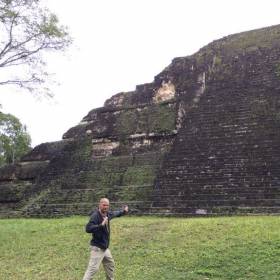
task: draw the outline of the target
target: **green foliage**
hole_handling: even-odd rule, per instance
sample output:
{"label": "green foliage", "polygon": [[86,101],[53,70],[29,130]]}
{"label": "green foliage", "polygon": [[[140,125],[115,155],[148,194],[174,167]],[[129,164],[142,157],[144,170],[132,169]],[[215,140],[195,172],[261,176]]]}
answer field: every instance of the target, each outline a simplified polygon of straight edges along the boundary
{"label": "green foliage", "polygon": [[42,33],[47,35],[49,38],[52,37],[62,38],[68,34],[62,29],[60,29],[57,25],[59,22],[57,16],[54,14],[50,14],[49,18],[44,18],[44,20],[40,26],[39,27]]}
{"label": "green foliage", "polygon": [[20,157],[27,153],[31,148],[30,143],[31,145],[31,140],[30,136],[26,130],[26,127],[21,124],[18,118],[10,114],[5,114],[0,112],[0,166],[6,164],[15,162],[20,159]]}
{"label": "green foliage", "polygon": [[60,25],[59,21],[56,15],[52,13],[47,9],[42,7],[40,0],[0,0],[0,30],[1,34],[0,43],[0,68],[6,67],[5,75],[1,76],[0,85],[15,85],[33,92],[36,88],[36,94],[40,91],[45,94],[50,95],[47,87],[43,88],[42,84],[46,83],[49,79],[48,73],[44,70],[46,63],[45,64],[44,53],[47,51],[58,51],[63,50],[71,44],[72,40],[68,34],[66,27]]}
{"label": "green foliage", "polygon": [[[113,220],[111,224],[111,250],[116,262],[116,279],[143,280],[238,280],[278,280],[280,273],[279,263],[280,253],[280,221],[278,217],[248,217],[190,218],[125,217]],[[88,248],[90,237],[84,230],[84,225],[88,221],[88,217],[74,217],[61,219],[11,219],[1,220],[0,227],[0,241],[1,255],[0,278],[5,280],[36,279],[68,280],[81,279],[86,269],[89,258],[89,252]],[[99,280],[106,279],[102,267],[95,279]]]}

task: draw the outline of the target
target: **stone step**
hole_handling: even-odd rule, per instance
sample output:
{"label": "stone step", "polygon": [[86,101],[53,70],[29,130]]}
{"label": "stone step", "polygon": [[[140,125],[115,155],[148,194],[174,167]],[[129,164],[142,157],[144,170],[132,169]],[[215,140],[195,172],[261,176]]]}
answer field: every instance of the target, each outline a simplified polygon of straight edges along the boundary
{"label": "stone step", "polygon": [[4,210],[0,210],[0,218],[2,219],[6,218],[4,219],[11,218],[17,218],[22,217],[22,212],[18,210],[14,210],[8,209],[6,211]]}
{"label": "stone step", "polygon": [[167,198],[176,199],[174,198],[185,197],[189,197],[190,199],[199,198],[199,197],[204,198],[214,198],[216,197],[220,199],[220,198],[224,197],[228,198],[233,197],[262,198],[278,198],[280,194],[280,191],[268,192],[270,191],[262,191],[254,192],[229,190],[210,191],[185,191],[181,189],[176,191],[169,190],[157,191],[153,191],[153,197]]}
{"label": "stone step", "polygon": [[[160,206],[155,206],[151,207],[151,202],[145,202],[141,201],[135,202],[130,201],[116,202],[111,202],[111,209],[119,209],[123,204],[128,204],[132,214],[143,214],[147,213],[152,214],[157,214],[172,215],[173,212],[176,215],[180,214],[185,215],[198,215],[215,214],[219,215],[236,214],[254,214],[258,213],[261,214],[270,213],[279,214],[280,212],[279,199],[276,207],[274,203],[263,203],[258,204],[259,201],[255,200],[258,206],[239,203],[232,203],[232,201],[227,205],[216,203],[212,206],[204,200],[204,204],[197,204],[193,203],[192,205],[180,203],[180,206],[176,205],[168,205],[167,201],[165,206],[163,201]],[[23,213],[28,216],[53,216],[76,215],[88,215],[90,211],[94,209],[98,202],[92,203],[49,204],[35,205],[31,206]],[[19,211],[9,211],[10,215],[19,216]],[[8,212],[2,211],[0,216],[6,217]]]}
{"label": "stone step", "polygon": [[279,188],[279,181],[269,181],[269,178],[265,179],[266,178],[251,177],[253,178],[246,178],[242,180],[242,178],[238,179],[232,178],[219,178],[215,180],[212,178],[206,179],[208,178],[203,178],[179,180],[171,180],[167,182],[163,180],[157,181],[155,185],[158,189],[162,190],[167,189],[176,189],[181,187],[182,190],[186,189],[195,190],[201,190],[207,188],[203,186],[211,186],[214,190],[216,186],[218,189],[225,188],[232,188],[249,189],[254,188],[265,189],[271,187]]}
{"label": "stone step", "polygon": [[270,181],[272,179],[280,181],[277,175],[280,169],[274,169],[260,168],[253,170],[250,168],[246,169],[241,167],[240,170],[222,170],[218,167],[215,169],[208,166],[199,166],[202,168],[196,168],[176,169],[177,168],[169,169],[164,169],[160,171],[159,178],[165,177],[164,180],[185,179],[194,179],[198,177],[198,176],[207,179],[215,178],[214,179],[226,177],[241,178],[239,177],[246,179],[246,177],[251,178],[257,176],[258,178],[263,177],[269,177]]}
{"label": "stone step", "polygon": [[49,192],[45,195],[40,198],[37,202],[44,203],[75,203],[79,201],[87,202],[88,203],[98,198],[105,196],[112,196],[116,199],[120,199],[124,196],[136,196],[147,195],[147,193],[152,192],[153,186],[151,185],[129,185],[123,186],[109,186],[106,188],[98,189],[100,188],[88,189],[90,188],[81,189],[83,188],[75,189],[55,189]]}
{"label": "stone step", "polygon": [[[240,163],[236,163],[236,165],[230,165],[225,162],[218,162],[214,159],[209,159],[203,163],[197,166],[191,166],[191,160],[179,161],[172,163],[170,163],[161,170],[162,175],[166,174],[169,175],[178,173],[184,175],[184,173],[189,174],[193,173],[196,174],[205,174],[214,172],[219,175],[223,174],[232,173],[236,173],[236,175],[241,174],[255,174],[253,173],[263,174],[267,175],[267,173],[278,172],[280,169],[278,166],[274,166],[271,164],[265,166],[262,164],[252,166],[250,164],[242,166]],[[199,161],[198,157],[196,160]]]}
{"label": "stone step", "polygon": [[153,203],[153,205],[157,205],[159,207],[163,207],[167,204],[172,205],[184,205],[200,207],[205,206],[203,207],[210,206],[212,207],[217,206],[252,206],[250,207],[257,206],[280,206],[280,199],[246,199],[237,197],[234,199],[210,199],[212,198],[204,199],[182,199],[180,196],[178,199],[162,200],[158,200]]}
{"label": "stone step", "polygon": [[0,211],[5,212],[10,211],[8,210],[15,211],[20,207],[20,204],[15,202],[16,203],[0,203]]}
{"label": "stone step", "polygon": [[196,181],[198,179],[209,180],[213,180],[218,181],[218,179],[223,179],[227,178],[229,182],[229,179],[235,180],[240,179],[246,183],[247,179],[257,178],[261,179],[266,177],[270,180],[280,181],[277,175],[278,170],[266,170],[258,172],[256,170],[254,173],[249,170],[247,172],[243,170],[237,171],[227,171],[221,172],[205,168],[200,170],[161,170],[159,178],[160,179],[164,178],[164,181],[169,182],[167,181],[171,181],[181,180],[179,181],[188,180],[192,180]]}
{"label": "stone step", "polygon": [[147,196],[147,192],[150,192],[150,197],[156,201],[161,200],[207,200],[229,200],[236,199],[240,200],[253,199],[278,199],[280,195],[280,188],[278,187],[261,188],[253,187],[232,187],[214,186],[207,185],[202,187],[201,185],[184,186],[180,184],[178,185],[173,184],[168,188],[154,189],[152,185],[147,185],[115,186],[101,190],[97,189],[64,189],[51,191],[37,201],[37,203],[48,204],[55,204],[76,203],[80,201],[87,203],[91,203],[102,196],[108,196],[107,193],[115,199],[122,199],[126,192],[130,192],[130,197],[137,191],[136,197],[139,196],[138,192],[144,192]]}
{"label": "stone step", "polygon": [[280,193],[280,186],[263,186],[251,185],[241,186],[238,184],[234,184],[232,183],[211,185],[207,184],[204,185],[197,183],[187,185],[175,184],[170,184],[170,186],[160,187],[155,187],[153,192],[158,192],[163,194],[167,193],[169,195],[180,193],[185,194],[214,194],[235,193]]}
{"label": "stone step", "polygon": [[239,188],[241,191],[246,189],[250,190],[254,188],[261,189],[267,189],[271,187],[275,188],[279,188],[279,181],[272,182],[267,179],[263,178],[253,177],[251,181],[247,178],[244,180],[239,179],[239,180],[231,178],[227,179],[228,178],[219,178],[216,180],[208,180],[205,178],[201,178],[185,180],[179,180],[169,181],[165,183],[163,180],[157,181],[155,185],[157,189],[162,190],[174,189],[191,190],[197,190],[199,191],[205,189],[216,189],[231,188],[235,189]]}
{"label": "stone step", "polygon": [[[260,166],[264,165],[264,161],[257,162],[253,160],[247,156],[243,154],[243,152],[238,153],[236,150],[234,154],[229,150],[219,151],[215,150],[211,153],[206,146],[204,150],[197,151],[199,152],[194,151],[194,147],[189,151],[184,149],[183,146],[181,152],[174,150],[168,156],[168,162],[165,162],[165,166],[169,166],[172,167],[178,165],[183,166],[187,163],[199,160],[206,160],[212,163],[218,160],[220,164],[226,164],[239,165],[251,167]],[[264,159],[262,160],[267,160],[266,164],[270,164],[273,166],[275,165],[270,163],[277,163],[277,158],[274,159],[272,154],[265,153],[260,156]],[[228,157],[224,157],[225,154]],[[274,152],[275,154],[275,149]]]}
{"label": "stone step", "polygon": [[[198,153],[189,152],[185,153],[177,154],[173,151],[168,157],[169,161],[164,163],[164,168],[176,169],[176,166],[178,169],[195,168],[199,168],[199,166],[207,166],[210,164],[212,165],[212,169],[217,169],[217,166],[227,168],[229,169],[234,168],[253,168],[251,169],[263,167],[270,168],[279,169],[279,165],[277,165],[277,158],[278,158],[276,154],[264,154],[258,157],[254,156],[254,159],[243,155],[238,155],[237,151],[233,154],[222,154],[216,155],[215,151],[212,154],[207,151],[201,151]],[[254,161],[260,157],[261,161]],[[192,165],[195,161],[196,165]]]}
{"label": "stone step", "polygon": [[[172,199],[168,200],[152,201],[153,200],[147,201],[110,201],[111,208],[117,208],[123,205],[128,205],[132,208],[148,208],[152,207],[161,208],[166,208],[166,207],[179,209],[184,208],[204,208],[227,207],[280,207],[280,199],[237,199],[230,199],[224,200],[220,199],[204,200],[192,200]],[[98,201],[93,201],[89,203],[57,203],[53,204],[49,203],[41,204],[37,203],[33,205],[29,205],[25,211],[34,213],[39,211],[48,212],[48,209],[52,209],[52,211],[57,212],[62,212],[66,209],[76,212],[84,209],[87,210],[98,205]]]}
{"label": "stone step", "polygon": [[[206,165],[209,163],[213,164],[213,163],[221,165],[221,167],[229,168],[234,167],[255,168],[253,167],[265,166],[269,167],[270,166],[275,168],[280,167],[276,165],[278,156],[275,152],[276,148],[270,153],[265,152],[262,148],[261,155],[255,150],[249,151],[253,156],[248,156],[248,152],[241,152],[234,150],[226,150],[218,152],[215,147],[215,150],[210,152],[208,148],[202,149],[196,152],[194,147],[191,151],[184,151],[182,148],[181,153],[178,151],[173,151],[168,155],[169,161],[165,163],[164,167],[168,167],[185,166],[186,164],[196,162],[202,165]],[[258,162],[254,160],[259,158],[265,160],[267,160]],[[193,168],[198,167],[195,165],[191,165]],[[216,165],[212,166],[216,168]]]}
{"label": "stone step", "polygon": [[[254,132],[258,131],[258,126],[259,128],[260,123],[259,121],[254,123],[248,123],[248,120],[235,119],[230,122],[221,122],[217,123],[216,119],[207,119],[209,120],[192,121],[181,128],[179,132],[179,136],[186,135],[190,135],[197,136],[192,129],[194,127],[198,129],[196,132],[203,133],[203,135],[212,135],[219,136],[225,133],[230,134],[234,135],[237,137],[241,136],[242,137],[252,137],[258,139],[260,139],[255,136]],[[261,122],[261,124],[265,124],[267,129],[275,127],[272,118],[269,122],[268,118],[267,120]]]}
{"label": "stone step", "polygon": [[[138,189],[143,190],[152,190],[156,193],[163,195],[173,196],[184,195],[225,195],[230,194],[255,195],[273,195],[280,194],[280,187],[244,187],[236,187],[212,186],[208,185],[202,186],[200,185],[188,187],[173,185],[169,188],[154,189],[153,185],[146,185],[144,186],[115,186],[111,188],[104,189],[104,191],[112,190],[112,193],[123,190],[133,190]],[[64,189],[55,191],[47,195],[51,196],[54,195],[66,196],[69,195],[77,195],[87,193],[95,193],[101,190],[91,189]]]}
{"label": "stone step", "polygon": [[267,193],[269,194],[263,193],[237,193],[239,192],[228,194],[229,193],[219,194],[214,194],[216,193],[208,194],[203,193],[189,194],[184,194],[180,193],[176,194],[163,194],[159,192],[158,194],[153,194],[153,199],[157,201],[159,200],[163,200],[163,201],[167,200],[171,201],[172,200],[182,199],[191,200],[236,200],[234,199],[243,200],[265,199],[280,199],[280,192],[276,193]]}
{"label": "stone step", "polygon": [[[276,201],[280,199],[280,193],[263,194],[247,193],[220,194],[181,194],[175,195],[163,194],[159,193],[157,194],[151,194],[151,198],[156,201],[181,201],[183,202],[191,200],[194,204],[200,202],[206,203],[206,201],[216,201],[220,203],[227,201],[238,201],[246,203],[252,201],[262,200],[267,202],[272,201]],[[77,203],[77,201],[83,201],[84,203],[88,203],[92,204],[95,199],[101,196],[88,196],[79,195],[67,197],[59,198],[59,196],[47,197],[38,201],[38,203],[49,204],[53,204],[55,203],[60,204],[73,203]],[[118,198],[118,194],[114,194],[114,198]]]}
{"label": "stone step", "polygon": [[247,207],[237,206],[239,207],[233,206],[220,206],[216,207],[195,208],[191,207],[151,207],[151,209],[144,209],[142,210],[153,214],[162,215],[162,214],[175,216],[180,215],[186,216],[191,215],[205,216],[208,215],[251,215],[258,214],[262,215],[267,214],[271,214],[280,215],[280,207],[262,207],[264,206],[258,207]]}
{"label": "stone step", "polygon": [[[95,201],[91,203],[72,203],[50,204],[39,204],[31,205],[24,211],[24,215],[29,216],[54,216],[77,215],[89,215],[91,211],[93,211],[98,206],[98,201]],[[112,201],[110,204],[111,210],[116,210],[121,209],[123,205],[128,205],[128,202],[130,208],[134,209],[138,209],[145,206],[147,209],[151,206],[151,202],[136,201],[132,202],[126,201],[116,202]]]}

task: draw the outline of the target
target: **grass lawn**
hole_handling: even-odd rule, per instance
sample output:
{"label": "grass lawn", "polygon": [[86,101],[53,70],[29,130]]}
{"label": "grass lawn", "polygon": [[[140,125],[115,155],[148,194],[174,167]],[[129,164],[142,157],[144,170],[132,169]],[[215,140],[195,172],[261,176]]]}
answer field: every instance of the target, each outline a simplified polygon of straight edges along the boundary
{"label": "grass lawn", "polygon": [[[140,280],[159,279],[166,280],[170,279],[194,280],[219,279],[246,280],[250,279],[273,280],[280,280],[280,217],[264,217],[229,217],[207,218],[169,218],[147,217],[125,217],[113,220],[111,224],[111,250],[116,263],[116,280]],[[51,280],[55,279],[60,280],[81,280],[88,263],[90,234],[84,233],[84,226],[88,219],[87,217],[73,217],[58,219],[0,219],[0,280],[33,280],[40,279]],[[102,268],[95,279],[106,279]]]}

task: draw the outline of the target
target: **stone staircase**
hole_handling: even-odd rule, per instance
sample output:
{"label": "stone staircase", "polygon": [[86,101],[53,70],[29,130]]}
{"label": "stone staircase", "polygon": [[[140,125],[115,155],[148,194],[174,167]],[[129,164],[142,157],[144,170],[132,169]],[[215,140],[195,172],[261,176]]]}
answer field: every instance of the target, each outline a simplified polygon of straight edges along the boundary
{"label": "stone staircase", "polygon": [[[248,78],[248,83],[243,83],[242,87],[236,82],[221,88],[217,86],[214,80],[209,80],[205,92],[201,97],[198,105],[191,108],[185,117],[184,121],[171,150],[166,156],[156,181],[153,194],[151,213],[162,213],[172,215],[194,215],[245,214],[280,214],[280,164],[279,160],[280,154],[280,123],[278,118],[280,110],[280,95],[271,94],[271,89],[264,90],[264,80],[259,78],[260,73],[255,73],[253,77]],[[259,69],[265,77],[271,69]],[[280,81],[275,79],[273,81],[275,87],[279,87]],[[255,85],[253,91],[251,84]]]}
{"label": "stone staircase", "polygon": [[47,189],[43,188],[36,196],[33,195],[30,199],[26,201],[22,211],[23,215],[30,216],[46,216],[87,215],[97,206],[100,198],[105,197],[110,198],[112,209],[117,209],[125,205],[129,205],[132,213],[139,213],[140,209],[149,208],[152,203],[150,199],[155,178],[156,170],[159,168],[157,163],[163,155],[156,153],[128,155],[127,156],[103,157],[88,162],[82,169],[74,170],[75,169],[67,170],[67,174],[73,174],[70,176],[61,176],[62,174],[53,175],[50,185],[54,186]]}

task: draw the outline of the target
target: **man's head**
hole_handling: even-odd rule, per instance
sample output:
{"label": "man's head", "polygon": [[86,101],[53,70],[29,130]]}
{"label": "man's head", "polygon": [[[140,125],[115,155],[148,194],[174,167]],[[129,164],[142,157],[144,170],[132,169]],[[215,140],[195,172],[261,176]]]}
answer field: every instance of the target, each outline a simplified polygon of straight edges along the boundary
{"label": "man's head", "polygon": [[108,212],[109,208],[109,200],[107,198],[104,198],[100,199],[99,205],[99,209],[102,214],[106,214]]}

